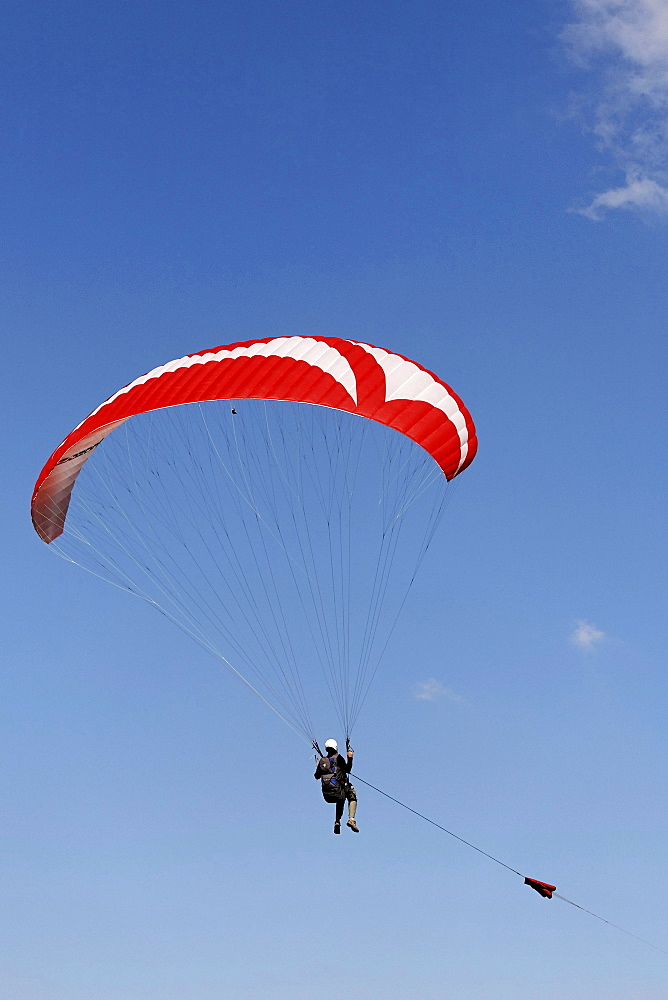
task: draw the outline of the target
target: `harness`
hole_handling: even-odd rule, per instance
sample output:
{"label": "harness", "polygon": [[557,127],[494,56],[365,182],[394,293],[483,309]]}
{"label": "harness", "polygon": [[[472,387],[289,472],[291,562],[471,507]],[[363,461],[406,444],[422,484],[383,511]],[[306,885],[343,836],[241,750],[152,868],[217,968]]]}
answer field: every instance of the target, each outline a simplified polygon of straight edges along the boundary
{"label": "harness", "polygon": [[[334,785],[340,784],[345,787],[347,783],[347,778],[338,765],[336,756],[334,757],[328,757],[330,765],[330,773],[331,771],[330,783]],[[337,779],[336,775],[340,777],[340,783]]]}
{"label": "harness", "polygon": [[320,764],[322,765],[326,759],[329,765],[329,771],[321,775],[321,785],[323,796],[326,801],[340,801],[345,798],[347,781],[346,777],[337,763],[337,756],[331,757],[322,757]]}

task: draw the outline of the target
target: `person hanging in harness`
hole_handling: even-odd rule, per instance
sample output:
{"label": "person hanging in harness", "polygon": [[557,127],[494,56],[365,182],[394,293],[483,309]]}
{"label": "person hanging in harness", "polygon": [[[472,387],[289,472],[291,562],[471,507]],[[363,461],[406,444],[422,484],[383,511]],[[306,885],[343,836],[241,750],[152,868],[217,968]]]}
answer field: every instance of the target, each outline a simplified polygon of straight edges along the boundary
{"label": "person hanging in harness", "polygon": [[[348,747],[347,754],[347,760],[339,753],[336,741],[329,738],[325,743],[325,755],[320,758],[314,775],[315,779],[321,779],[322,793],[325,801],[335,804],[336,808],[334,830],[335,835],[341,833],[341,819],[343,814],[345,802],[348,801],[348,817],[347,826],[355,833],[359,832],[355,819],[357,804],[357,797],[354,787],[347,778],[352,769],[354,751]],[[316,743],[315,748],[320,752]]]}

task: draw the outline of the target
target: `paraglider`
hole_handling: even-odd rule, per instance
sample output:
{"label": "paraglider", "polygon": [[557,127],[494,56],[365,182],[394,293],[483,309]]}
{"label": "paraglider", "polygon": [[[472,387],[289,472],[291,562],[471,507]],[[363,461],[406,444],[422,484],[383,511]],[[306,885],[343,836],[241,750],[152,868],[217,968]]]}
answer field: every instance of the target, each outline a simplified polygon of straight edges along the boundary
{"label": "paraglider", "polygon": [[348,746],[346,760],[338,751],[337,741],[329,738],[325,743],[325,754],[320,756],[314,776],[315,780],[320,779],[323,797],[326,802],[333,803],[336,807],[335,813],[334,834],[340,834],[340,825],[346,800],[348,804],[348,815],[347,826],[355,833],[360,832],[356,823],[357,797],[355,789],[349,779],[353,764],[354,751]]}
{"label": "paraglider", "polygon": [[348,741],[416,573],[442,516],[448,486],[474,459],[477,443],[473,422],[464,404],[447,384],[415,362],[387,350],[351,340],[315,336],[270,338],[226,345],[176,359],[137,378],[103,402],[70,433],[47,461],[35,485],[32,519],[38,535],[60,555],[150,603],[239,676],[294,730],[315,745],[314,707],[324,714],[323,682]]}
{"label": "paraglider", "polygon": [[[358,833],[349,738],[418,569],[442,516],[448,484],[469,466],[478,448],[475,428],[466,407],[449,386],[419,364],[387,350],[351,340],[322,337],[281,337],[231,344],[179,358],[134,380],[97,407],[57,447],[38,476],[32,499],[32,520],[39,537],[62,556],[151,604],[229,668],[298,733],[311,742],[320,759],[316,772],[327,800],[336,803],[335,833],[339,833],[345,801],[349,806],[348,827]],[[557,898],[660,951],[664,950],[557,893],[555,884],[530,877],[356,774],[353,778],[513,874],[545,899]],[[323,703],[308,666],[317,662],[346,737],[347,759],[330,739],[321,754],[315,736],[310,706]]]}

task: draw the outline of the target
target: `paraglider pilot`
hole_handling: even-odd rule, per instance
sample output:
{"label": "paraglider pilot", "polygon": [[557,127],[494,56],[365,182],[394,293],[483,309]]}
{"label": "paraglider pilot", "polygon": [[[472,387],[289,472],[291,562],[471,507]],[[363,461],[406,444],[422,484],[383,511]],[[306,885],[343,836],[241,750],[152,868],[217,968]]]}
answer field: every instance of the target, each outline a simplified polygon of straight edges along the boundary
{"label": "paraglider pilot", "polygon": [[341,831],[341,821],[343,814],[345,802],[348,801],[348,817],[347,826],[355,833],[359,832],[355,819],[357,804],[357,797],[354,787],[350,782],[348,776],[352,769],[354,752],[350,747],[347,752],[347,760],[339,753],[336,741],[329,738],[325,743],[325,756],[320,758],[314,775],[315,779],[320,779],[324,800],[336,805],[334,833],[339,835]]}

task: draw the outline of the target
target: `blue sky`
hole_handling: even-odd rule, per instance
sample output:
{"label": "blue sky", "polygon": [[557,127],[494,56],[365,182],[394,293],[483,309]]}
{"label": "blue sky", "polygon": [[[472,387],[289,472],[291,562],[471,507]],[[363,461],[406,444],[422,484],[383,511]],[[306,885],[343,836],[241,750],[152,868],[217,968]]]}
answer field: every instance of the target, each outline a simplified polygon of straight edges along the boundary
{"label": "blue sky", "polygon": [[101,400],[145,370],[194,350],[253,337],[314,333],[368,341],[413,357],[455,386],[477,420],[480,454],[460,481],[354,739],[359,774],[525,873],[557,884],[564,895],[667,948],[665,734],[666,245],[668,14],[664,0],[590,0],[559,4],[437,3],[117,3],[56,0],[6,6],[2,47],[2,311],[9,455],[3,497],[5,523],[2,832],[4,939],[0,951],[0,1000],[207,1000],[223,996],[301,1000],[334,990],[371,999],[660,1000],[668,988],[667,958],[557,901],[542,901],[516,878],[368,790],[360,790],[360,837],[332,838],[330,809],[320,800],[307,748],[233,678],[147,608],[52,557],[30,527],[28,504],[34,480],[53,447]]}

